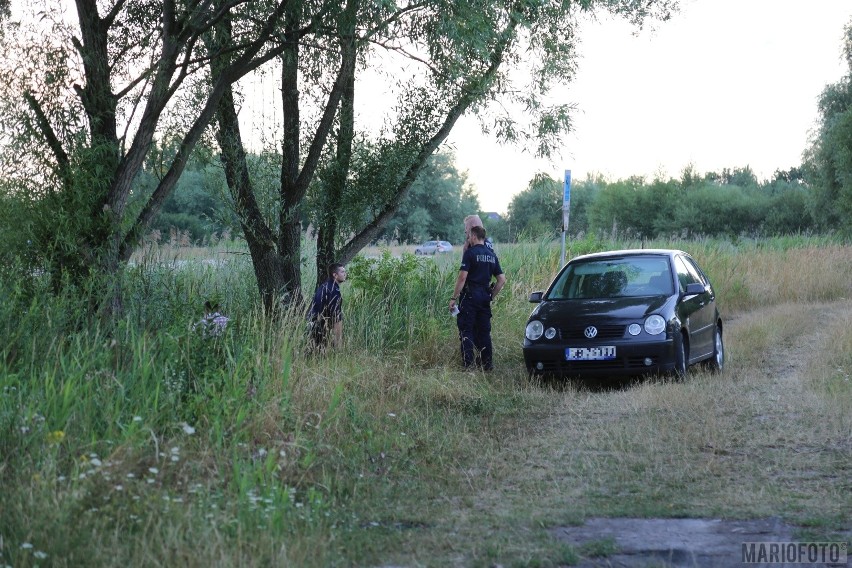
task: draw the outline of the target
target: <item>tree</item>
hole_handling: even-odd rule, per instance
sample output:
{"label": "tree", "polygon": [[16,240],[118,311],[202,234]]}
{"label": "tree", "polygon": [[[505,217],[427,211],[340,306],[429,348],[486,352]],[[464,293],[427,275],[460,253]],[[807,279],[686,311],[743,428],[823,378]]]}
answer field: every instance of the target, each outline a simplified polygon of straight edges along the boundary
{"label": "tree", "polygon": [[546,174],[538,173],[529,183],[527,189],[515,195],[509,205],[508,210],[509,221],[515,237],[522,235],[532,238],[553,237],[561,230],[562,222],[562,208],[563,190],[561,181],[555,180]]}
{"label": "tree", "polygon": [[[14,176],[17,190],[32,197],[32,231],[57,288],[67,281],[80,284],[94,274],[114,277],[171,192],[215,113],[216,135],[228,184],[247,241],[264,304],[271,308],[276,297],[299,299],[303,206],[309,187],[322,181],[327,206],[318,228],[318,264],[348,260],[375,237],[395,215],[424,165],[465,112],[474,112],[503,140],[522,143],[540,155],[548,155],[570,124],[569,105],[545,105],[551,86],[573,76],[576,21],[582,13],[607,9],[638,24],[652,18],[666,19],[677,1],[565,0],[414,0],[403,3],[317,0],[209,0],[186,2],[179,0],[77,0],[75,25],[66,25],[58,14],[49,33],[3,33],[1,112],[5,123],[1,174]],[[282,111],[280,185],[275,218],[266,218],[253,186],[238,122],[236,81],[274,60],[281,75]],[[356,78],[366,70],[380,68],[379,57],[386,57],[396,84],[396,104],[388,107],[386,126],[357,162],[354,141],[370,138],[355,117]],[[128,206],[135,181],[156,137],[169,130],[176,132],[182,142],[163,176],[138,208]],[[351,195],[371,197],[371,215],[354,231],[343,231]],[[41,11],[43,26],[56,12],[47,2]],[[22,154],[35,166],[30,173],[18,167]],[[527,82],[518,81],[521,69],[529,73]],[[121,295],[110,293],[116,309]]]}
{"label": "tree", "polygon": [[820,96],[818,105],[820,124],[817,134],[805,156],[805,166],[812,191],[811,207],[810,212],[821,229],[840,229],[848,234],[852,232],[852,224],[848,223],[852,215],[852,19],[845,28],[844,55],[849,67],[849,73],[836,84],[828,85]]}
{"label": "tree", "polygon": [[[283,125],[280,215],[275,223],[267,223],[250,207],[251,179],[234,175],[228,178],[234,194],[239,196],[243,221],[265,305],[271,306],[276,295],[292,300],[300,297],[300,219],[307,192],[312,183],[323,196],[322,216],[318,219],[318,272],[331,261],[347,262],[387,226],[404,202],[425,163],[446,138],[460,116],[469,111],[482,114],[499,137],[507,141],[524,142],[541,155],[547,155],[570,124],[568,105],[546,106],[543,102],[553,83],[572,76],[574,67],[574,30],[578,15],[601,7],[626,16],[637,23],[653,17],[666,19],[674,2],[667,0],[638,3],[619,0],[570,2],[552,0],[508,2],[493,1],[461,2],[434,0],[406,3],[372,3],[350,0],[343,6],[334,3],[324,10],[322,2],[288,10],[284,22],[287,49],[281,59]],[[353,111],[359,76],[382,57],[399,58],[387,65],[402,77],[396,82],[397,104],[388,110],[385,128],[369,144],[355,145],[356,140],[367,141]],[[239,127],[234,110],[220,108],[219,135],[227,170],[242,172]],[[353,202],[366,203],[370,215],[355,228],[350,225]],[[307,100],[316,112],[310,130],[303,134],[300,116]],[[527,85],[513,84],[513,74],[525,66],[531,73]],[[324,26],[313,25],[316,13],[325,11]],[[524,109],[518,114],[531,120],[526,124],[511,116],[514,109]],[[502,104],[487,104],[502,98]]]}
{"label": "tree", "polygon": [[[81,284],[92,275],[114,276],[175,186],[195,146],[199,143],[228,85],[284,51],[277,39],[277,27],[287,2],[179,2],[175,0],[118,0],[108,5],[91,0],[76,1],[76,25],[67,25],[50,5],[40,9],[41,25],[51,24],[49,34],[40,28],[34,37],[24,25],[3,34],[1,114],[9,128],[5,129],[0,175],[15,182],[15,191],[29,196],[33,212],[29,225],[57,289],[65,282]],[[161,179],[137,209],[128,207],[134,183],[156,138],[168,126],[180,132],[180,143]],[[212,82],[198,75],[208,61],[222,61],[224,54],[207,51],[204,38],[225,19],[239,23],[227,59]],[[120,309],[120,294],[111,289],[109,308]],[[22,161],[37,165],[32,171],[19,167]],[[31,41],[33,37],[43,38],[41,43]]]}

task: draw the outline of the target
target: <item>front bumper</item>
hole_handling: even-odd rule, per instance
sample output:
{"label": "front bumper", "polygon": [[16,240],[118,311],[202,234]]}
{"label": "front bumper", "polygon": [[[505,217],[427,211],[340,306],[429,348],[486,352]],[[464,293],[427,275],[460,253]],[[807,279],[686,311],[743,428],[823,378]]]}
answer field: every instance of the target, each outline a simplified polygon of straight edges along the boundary
{"label": "front bumper", "polygon": [[[574,344],[568,345],[563,342],[555,343],[544,341],[533,342],[525,338],[523,350],[526,367],[530,374],[583,377],[624,376],[650,374],[662,374],[673,370],[675,366],[675,356],[672,338],[665,337],[655,341],[634,341],[614,340],[593,344]],[[611,360],[594,360],[588,361],[566,360],[566,347],[594,347],[602,345],[612,345],[616,347],[616,358]]]}

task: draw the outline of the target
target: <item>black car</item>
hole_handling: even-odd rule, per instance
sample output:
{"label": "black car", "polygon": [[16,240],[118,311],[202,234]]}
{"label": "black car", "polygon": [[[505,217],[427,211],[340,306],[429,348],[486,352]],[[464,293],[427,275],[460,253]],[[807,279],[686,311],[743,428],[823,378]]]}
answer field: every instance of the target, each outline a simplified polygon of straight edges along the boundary
{"label": "black car", "polygon": [[538,304],[530,316],[526,327],[523,351],[526,367],[531,374],[565,376],[621,376],[672,372],[683,377],[689,365],[702,362],[711,370],[721,371],[724,363],[723,327],[711,282],[692,257],[681,250],[641,250],[614,251],[578,256],[565,265],[545,292],[533,292],[528,301]]}

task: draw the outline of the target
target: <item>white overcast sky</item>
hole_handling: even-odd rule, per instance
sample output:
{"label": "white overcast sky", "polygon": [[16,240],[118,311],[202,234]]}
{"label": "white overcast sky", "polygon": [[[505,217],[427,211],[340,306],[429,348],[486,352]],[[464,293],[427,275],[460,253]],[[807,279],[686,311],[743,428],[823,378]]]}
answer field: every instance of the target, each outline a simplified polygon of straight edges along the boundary
{"label": "white overcast sky", "polygon": [[533,159],[516,148],[502,147],[482,135],[475,120],[465,118],[456,126],[448,141],[455,149],[458,168],[466,171],[484,210],[505,213],[513,195],[525,189],[535,172],[544,172],[559,180],[568,168],[574,180],[586,178],[587,173],[600,172],[612,180],[635,175],[653,176],[657,171],[676,178],[690,162],[700,173],[750,165],[760,179],[769,178],[775,170],[798,166],[817,117],[817,98],[827,84],[836,82],[848,71],[841,55],[843,28],[852,16],[852,0],[683,0],[682,10],[669,21],[634,36],[635,29],[625,22],[609,19],[587,23],[581,30],[581,57],[575,82],[564,92],[565,100],[579,105],[574,116],[574,132],[565,136],[562,154],[554,162]]}

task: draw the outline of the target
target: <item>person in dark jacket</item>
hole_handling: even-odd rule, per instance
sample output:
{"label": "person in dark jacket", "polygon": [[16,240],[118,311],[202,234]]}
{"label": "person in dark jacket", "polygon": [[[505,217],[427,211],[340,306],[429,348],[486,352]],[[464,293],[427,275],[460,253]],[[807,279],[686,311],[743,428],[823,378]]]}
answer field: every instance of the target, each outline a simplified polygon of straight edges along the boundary
{"label": "person in dark jacket", "polygon": [[328,279],[317,288],[308,315],[310,330],[310,338],[314,348],[321,349],[327,346],[338,347],[342,345],[343,331],[343,318],[342,297],[339,285],[346,280],[347,274],[345,267],[341,264],[335,263],[328,267]]}
{"label": "person in dark jacket", "polygon": [[[486,232],[482,226],[474,226],[469,229],[468,246],[464,253],[457,280],[449,307],[452,314],[458,306],[457,324],[459,331],[463,364],[466,369],[474,370],[479,366],[486,371],[491,371],[493,367],[493,360],[491,336],[491,303],[505,285],[506,279],[495,252],[485,244]],[[490,286],[492,278],[496,279],[494,286]]]}

